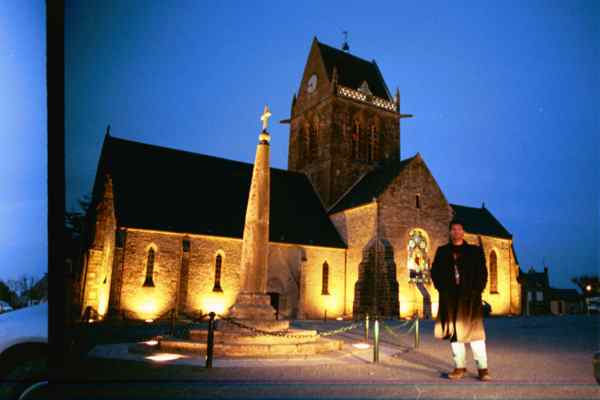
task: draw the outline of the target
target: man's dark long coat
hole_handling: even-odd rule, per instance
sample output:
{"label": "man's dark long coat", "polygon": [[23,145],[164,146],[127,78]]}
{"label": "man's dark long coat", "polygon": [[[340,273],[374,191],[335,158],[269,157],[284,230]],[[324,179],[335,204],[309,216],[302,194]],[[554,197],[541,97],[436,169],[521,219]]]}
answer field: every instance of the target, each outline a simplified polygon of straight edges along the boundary
{"label": "man's dark long coat", "polygon": [[431,270],[432,281],[439,294],[439,305],[434,330],[435,337],[441,339],[450,339],[456,331],[456,340],[460,342],[468,342],[480,340],[485,340],[485,332],[483,322],[482,293],[487,283],[487,271],[484,255],[480,246],[472,245],[464,241],[463,257],[459,258],[457,264],[460,275],[460,284],[456,286],[454,271],[454,260],[452,254],[451,242],[445,245],[438,247]]}

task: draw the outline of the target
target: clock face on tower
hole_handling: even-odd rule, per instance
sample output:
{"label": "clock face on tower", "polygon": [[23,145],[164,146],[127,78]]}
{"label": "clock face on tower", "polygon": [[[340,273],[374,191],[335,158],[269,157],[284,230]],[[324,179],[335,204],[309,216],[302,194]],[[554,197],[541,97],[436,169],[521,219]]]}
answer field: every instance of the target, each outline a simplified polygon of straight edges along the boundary
{"label": "clock face on tower", "polygon": [[314,74],[309,78],[307,85],[307,91],[308,93],[312,93],[315,91],[317,84],[317,76],[318,75]]}

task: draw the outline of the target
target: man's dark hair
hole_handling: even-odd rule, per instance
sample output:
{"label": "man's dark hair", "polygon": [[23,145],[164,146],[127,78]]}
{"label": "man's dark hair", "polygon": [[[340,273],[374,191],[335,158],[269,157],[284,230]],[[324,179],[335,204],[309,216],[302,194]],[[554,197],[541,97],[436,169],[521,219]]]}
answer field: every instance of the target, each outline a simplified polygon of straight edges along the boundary
{"label": "man's dark hair", "polygon": [[448,227],[450,231],[452,227],[452,225],[458,224],[462,226],[464,230],[464,224],[462,220],[456,217],[454,217],[450,222]]}

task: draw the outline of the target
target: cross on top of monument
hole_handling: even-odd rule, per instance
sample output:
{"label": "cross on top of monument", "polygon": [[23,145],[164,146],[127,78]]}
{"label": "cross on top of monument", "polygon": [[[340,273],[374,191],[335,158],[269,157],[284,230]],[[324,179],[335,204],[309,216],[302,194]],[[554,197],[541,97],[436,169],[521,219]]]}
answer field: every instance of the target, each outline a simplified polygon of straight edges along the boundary
{"label": "cross on top of monument", "polygon": [[271,114],[267,105],[265,105],[265,107],[260,119],[263,123],[262,129],[266,131],[266,130],[268,126],[268,120],[271,116],[273,114]]}

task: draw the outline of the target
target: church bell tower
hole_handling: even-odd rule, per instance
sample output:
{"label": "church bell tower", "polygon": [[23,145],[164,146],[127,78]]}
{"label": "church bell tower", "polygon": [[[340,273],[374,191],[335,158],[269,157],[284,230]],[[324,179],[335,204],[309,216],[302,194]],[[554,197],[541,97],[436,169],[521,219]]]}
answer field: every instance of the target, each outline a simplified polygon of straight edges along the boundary
{"label": "church bell tower", "polygon": [[400,119],[411,115],[400,115],[400,100],[399,91],[392,97],[375,61],[364,60],[349,53],[347,43],[342,51],[321,43],[314,37],[298,92],[292,99],[288,161],[288,170],[306,173],[318,193],[325,208],[329,208],[343,194],[364,174],[385,161],[400,158]]}

